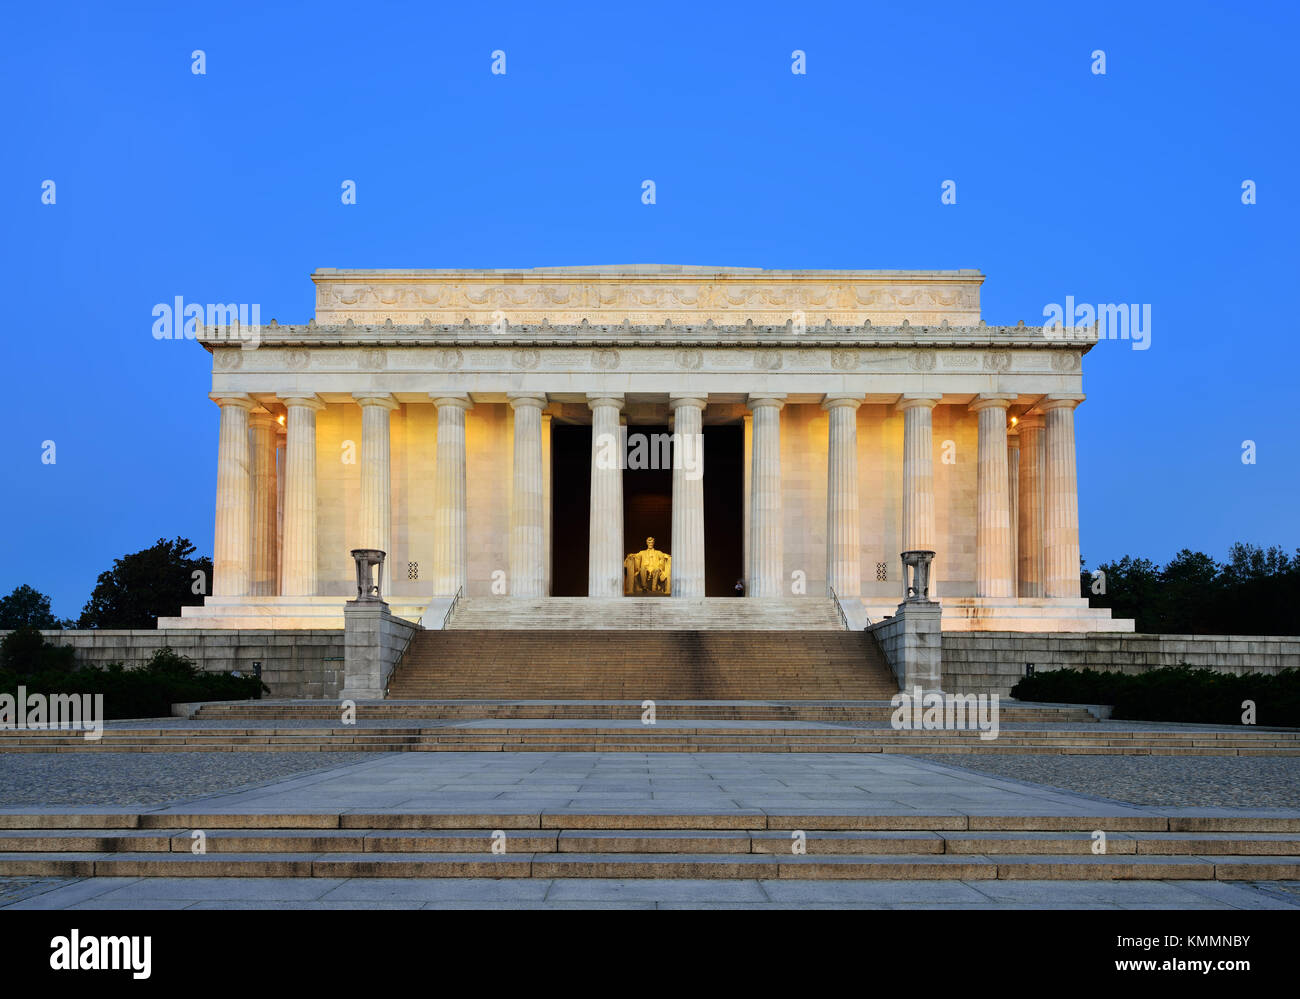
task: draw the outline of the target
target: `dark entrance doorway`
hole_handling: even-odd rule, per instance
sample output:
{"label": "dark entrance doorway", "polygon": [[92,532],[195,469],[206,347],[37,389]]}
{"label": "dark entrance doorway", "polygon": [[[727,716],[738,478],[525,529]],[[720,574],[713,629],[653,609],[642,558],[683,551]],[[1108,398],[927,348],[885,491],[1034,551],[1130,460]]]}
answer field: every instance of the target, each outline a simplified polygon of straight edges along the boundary
{"label": "dark entrance doorway", "polygon": [[[551,444],[552,468],[552,596],[587,596],[589,543],[591,426],[553,424]],[[735,581],[743,576],[743,483],[743,427],[738,425],[704,427],[704,492],[706,595],[731,597]],[[648,536],[654,536],[657,547],[672,554],[671,520],[672,468],[668,467],[630,467],[624,470],[624,553],[641,551]],[[628,427],[628,435],[643,434],[647,439],[647,452],[661,458],[654,434],[669,434],[668,427],[635,425]]]}

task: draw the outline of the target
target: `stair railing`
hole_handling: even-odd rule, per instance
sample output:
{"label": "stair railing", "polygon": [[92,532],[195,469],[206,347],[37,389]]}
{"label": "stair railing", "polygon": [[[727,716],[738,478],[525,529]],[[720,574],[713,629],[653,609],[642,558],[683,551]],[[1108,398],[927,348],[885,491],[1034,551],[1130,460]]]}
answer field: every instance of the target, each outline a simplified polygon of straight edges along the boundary
{"label": "stair railing", "polygon": [[[843,627],[846,631],[851,630],[840,599],[833,587],[828,582],[827,590],[832,599],[840,619]],[[867,627],[872,623],[869,616],[867,616]]]}
{"label": "stair railing", "polygon": [[441,630],[446,630],[448,622],[462,594],[464,588],[459,586],[443,618],[441,625]]}
{"label": "stair railing", "polygon": [[[401,651],[396,660],[389,679],[403,660],[416,633],[423,629],[423,614],[421,614],[414,627],[409,633]],[[459,586],[441,622],[441,629],[445,630],[449,619],[462,594],[463,589]],[[385,698],[387,698],[389,690],[386,683]]]}

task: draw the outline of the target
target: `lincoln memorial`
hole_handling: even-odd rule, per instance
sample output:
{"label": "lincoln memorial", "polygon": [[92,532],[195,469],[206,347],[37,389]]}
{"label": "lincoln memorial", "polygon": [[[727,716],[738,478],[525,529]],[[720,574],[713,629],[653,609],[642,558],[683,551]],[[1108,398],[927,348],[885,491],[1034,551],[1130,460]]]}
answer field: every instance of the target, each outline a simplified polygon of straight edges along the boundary
{"label": "lincoln memorial", "polygon": [[805,271],[640,265],[491,270],[317,270],[314,319],[295,325],[272,320],[255,330],[206,325],[195,332],[212,357],[212,399],[219,411],[214,579],[205,603],[158,622],[164,628],[338,628],[356,587],[351,549],[387,552],[380,587],[394,614],[436,628],[455,598],[498,603],[497,621],[553,604],[581,613],[629,601],[652,608],[654,622],[702,621],[700,609],[828,607],[855,630],[893,613],[904,593],[900,552],[934,551],[931,596],[941,601],[944,631],[1132,631],[1081,597],[1075,421],[1083,397],[1082,360],[1096,341],[1091,329],[1046,333],[1040,325],[987,325],[981,317],[979,271]]}

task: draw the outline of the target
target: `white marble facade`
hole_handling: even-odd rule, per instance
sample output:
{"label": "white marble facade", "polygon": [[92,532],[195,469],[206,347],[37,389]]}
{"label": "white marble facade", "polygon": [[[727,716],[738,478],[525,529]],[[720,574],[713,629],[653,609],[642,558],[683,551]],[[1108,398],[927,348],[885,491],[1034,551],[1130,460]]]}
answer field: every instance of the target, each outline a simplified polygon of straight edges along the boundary
{"label": "white marble facade", "polygon": [[[1074,424],[1092,332],[984,325],[979,314],[979,271],[779,271],[677,267],[625,267],[483,271],[317,271],[317,316],[306,325],[266,325],[256,331],[204,328],[199,338],[213,356],[212,398],[220,411],[213,596],[160,627],[336,627],[354,587],[349,549],[372,546],[390,552],[383,590],[395,612],[414,619],[454,593],[544,598],[550,590],[552,526],[550,440],[554,421],[590,423],[599,432],[636,424],[745,427],[744,560],[749,597],[790,599],[834,593],[873,619],[892,612],[900,597],[899,552],[919,547],[935,550],[935,585],[947,630],[1129,630],[1077,596],[1079,556]],[[621,594],[624,470],[594,467],[588,577],[591,596]],[[674,597],[703,594],[705,521],[700,481],[675,473],[672,488]]]}

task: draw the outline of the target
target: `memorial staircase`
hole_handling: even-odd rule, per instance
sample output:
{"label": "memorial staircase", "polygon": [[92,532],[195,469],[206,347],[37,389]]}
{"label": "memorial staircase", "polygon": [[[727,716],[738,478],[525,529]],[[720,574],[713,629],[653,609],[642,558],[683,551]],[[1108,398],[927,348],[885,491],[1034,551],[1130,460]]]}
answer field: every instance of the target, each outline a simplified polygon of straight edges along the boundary
{"label": "memorial staircase", "polygon": [[534,631],[457,629],[417,632],[389,682],[390,699],[537,699],[734,700],[757,699],[804,700],[886,700],[897,692],[897,683],[871,635],[840,630],[563,630],[543,628]]}
{"label": "memorial staircase", "polygon": [[[629,809],[600,812],[562,809],[530,813],[392,812],[196,812],[185,806],[152,810],[0,813],[0,877],[605,878],[714,879],[1061,880],[1300,881],[1300,818],[1107,812],[1103,804],[1094,814],[1003,815],[749,810],[689,814]],[[1105,833],[1105,853],[1095,853],[1098,829]]]}
{"label": "memorial staircase", "polygon": [[622,597],[614,598],[563,597],[527,598],[495,597],[463,597],[457,601],[447,623],[447,629],[535,631],[541,629],[570,631],[593,630],[672,630],[843,631],[846,627],[834,600],[828,597],[804,597],[799,599]]}

